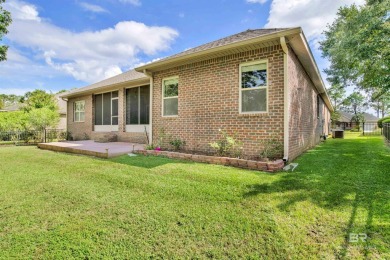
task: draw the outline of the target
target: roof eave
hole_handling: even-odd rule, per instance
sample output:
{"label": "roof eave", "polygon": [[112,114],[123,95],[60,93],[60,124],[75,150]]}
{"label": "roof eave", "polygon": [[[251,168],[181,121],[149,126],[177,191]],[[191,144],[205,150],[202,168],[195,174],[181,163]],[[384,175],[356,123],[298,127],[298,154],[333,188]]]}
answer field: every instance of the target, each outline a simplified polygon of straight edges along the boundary
{"label": "roof eave", "polygon": [[114,84],[98,87],[92,89],[88,89],[83,91],[70,92],[66,92],[58,96],[63,99],[66,98],[72,98],[77,97],[83,95],[93,94],[94,93],[107,91],[109,90],[117,87],[132,86],[144,84],[148,84],[150,83],[150,79],[146,77],[145,78],[141,78],[133,80],[130,80]]}
{"label": "roof eave", "polygon": [[207,55],[232,49],[237,48],[248,45],[269,41],[273,39],[277,39],[283,36],[287,36],[301,33],[302,29],[299,27],[296,28],[288,29],[281,31],[276,32],[261,36],[255,37],[250,39],[237,42],[217,47],[212,48],[181,56],[162,60],[151,63],[135,68],[136,71],[140,72],[144,72],[144,70],[148,71],[152,71],[152,72],[165,67],[172,64],[179,63],[185,61],[189,63],[193,59],[202,57],[203,56],[207,57]]}
{"label": "roof eave", "polygon": [[294,51],[300,61],[314,84],[317,90],[323,99],[325,103],[331,112],[335,111],[334,110],[333,106],[327,93],[326,88],[315,60],[308,43],[306,38],[303,32],[300,32],[297,38],[296,36],[289,38],[289,44]]}

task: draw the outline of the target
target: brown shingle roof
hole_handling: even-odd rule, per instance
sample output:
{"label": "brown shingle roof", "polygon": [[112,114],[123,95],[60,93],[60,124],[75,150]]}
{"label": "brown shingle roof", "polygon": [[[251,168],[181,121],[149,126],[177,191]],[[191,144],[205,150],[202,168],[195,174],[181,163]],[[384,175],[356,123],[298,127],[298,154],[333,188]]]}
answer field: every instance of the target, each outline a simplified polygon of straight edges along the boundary
{"label": "brown shingle roof", "polygon": [[[339,120],[337,121],[342,122],[351,122],[354,115],[350,113],[344,111],[340,111],[340,115],[341,115]],[[365,122],[376,122],[380,119],[379,118],[371,114],[364,112],[363,115]]]}
{"label": "brown shingle roof", "polygon": [[90,91],[104,87],[105,87],[118,84],[140,79],[146,79],[148,78],[145,74],[138,72],[134,70],[130,70],[128,71],[123,73],[96,83],[83,87],[68,91],[59,95],[61,97],[65,97],[73,95],[78,93]]}
{"label": "brown shingle roof", "polygon": [[198,46],[168,57],[160,60],[158,61],[162,61],[183,56],[214,48],[219,47],[238,42],[243,41],[262,36],[269,34],[286,30],[293,29],[291,28],[271,28],[269,29],[255,29],[253,30],[249,29],[245,31],[220,39],[216,40],[215,41]]}
{"label": "brown shingle roof", "polygon": [[22,108],[22,104],[20,103],[16,103],[14,104],[13,104],[3,108],[1,111],[8,111],[6,112],[16,111],[20,110]]}

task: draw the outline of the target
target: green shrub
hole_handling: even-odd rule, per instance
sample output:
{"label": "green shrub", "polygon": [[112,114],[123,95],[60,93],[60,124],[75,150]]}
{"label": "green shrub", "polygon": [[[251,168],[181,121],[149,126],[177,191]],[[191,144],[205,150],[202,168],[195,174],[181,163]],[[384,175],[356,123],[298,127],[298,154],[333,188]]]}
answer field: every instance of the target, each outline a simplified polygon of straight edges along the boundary
{"label": "green shrub", "polygon": [[361,128],[360,126],[355,126],[349,131],[354,132],[360,132]]}
{"label": "green shrub", "polygon": [[269,138],[261,140],[260,143],[262,147],[260,154],[260,158],[276,159],[277,157],[282,155],[283,149],[283,144],[282,142],[276,134],[274,134],[269,137]]}
{"label": "green shrub", "polygon": [[381,119],[379,119],[377,123],[379,128],[382,128],[383,127],[382,122],[383,124],[383,121],[390,119],[390,116],[386,116],[388,117],[385,117]]}
{"label": "green shrub", "polygon": [[148,150],[155,150],[156,146],[153,144],[149,144],[145,146],[145,149]]}
{"label": "green shrub", "polygon": [[22,111],[16,111],[12,112],[0,112],[0,131],[11,131],[24,130],[28,128],[29,119],[28,118],[28,114]]}
{"label": "green shrub", "polygon": [[242,147],[243,143],[242,142],[237,140],[237,133],[233,133],[235,134],[233,136],[229,136],[226,131],[220,130],[219,131],[223,138],[215,142],[209,144],[211,148],[213,148],[219,156],[225,156],[229,154],[235,157],[240,157],[242,152]]}
{"label": "green shrub", "polygon": [[186,142],[178,138],[176,139],[175,139],[169,142],[172,147],[173,145],[174,150],[177,151],[184,147],[186,144]]}

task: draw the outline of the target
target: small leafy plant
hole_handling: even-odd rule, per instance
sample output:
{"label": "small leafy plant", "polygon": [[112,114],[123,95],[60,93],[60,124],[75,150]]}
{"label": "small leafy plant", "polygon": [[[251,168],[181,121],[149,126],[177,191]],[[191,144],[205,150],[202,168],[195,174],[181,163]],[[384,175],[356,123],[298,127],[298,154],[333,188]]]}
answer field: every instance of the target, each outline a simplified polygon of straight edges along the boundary
{"label": "small leafy plant", "polygon": [[159,130],[159,134],[157,144],[158,145],[154,148],[159,148],[161,151],[162,146],[163,146],[165,141],[166,135],[165,131],[163,127],[162,126]]}
{"label": "small leafy plant", "polygon": [[149,144],[145,146],[145,149],[148,150],[155,150],[156,146],[153,144]]}
{"label": "small leafy plant", "polygon": [[182,149],[186,144],[186,142],[178,138],[175,139],[169,142],[172,147],[173,145],[174,150],[177,151]]}
{"label": "small leafy plant", "polygon": [[209,144],[211,148],[213,148],[219,156],[225,156],[228,154],[230,154],[235,157],[240,157],[242,153],[242,142],[237,140],[237,134],[236,132],[233,136],[229,136],[226,131],[224,131],[220,129],[219,132],[221,133],[222,137],[221,139],[215,142]]}
{"label": "small leafy plant", "polygon": [[272,135],[268,138],[264,139],[260,141],[260,144],[262,148],[260,153],[260,157],[263,158],[271,159],[275,159],[276,157],[281,155],[283,150],[283,145],[278,136],[274,134],[275,135]]}

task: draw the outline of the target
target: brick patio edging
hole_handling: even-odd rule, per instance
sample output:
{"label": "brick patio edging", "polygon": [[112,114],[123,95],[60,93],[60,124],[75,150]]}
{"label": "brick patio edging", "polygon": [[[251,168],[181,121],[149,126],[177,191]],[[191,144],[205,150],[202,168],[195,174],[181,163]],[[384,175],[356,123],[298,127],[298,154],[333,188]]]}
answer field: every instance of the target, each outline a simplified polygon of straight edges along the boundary
{"label": "brick patio edging", "polygon": [[247,169],[264,171],[271,172],[275,172],[281,170],[285,166],[283,160],[279,160],[266,162],[260,161],[248,160],[235,158],[200,155],[196,155],[185,153],[167,151],[145,150],[138,150],[133,152],[136,153],[146,155],[161,156],[165,157],[178,159],[189,160],[196,162],[215,164],[243,168]]}

